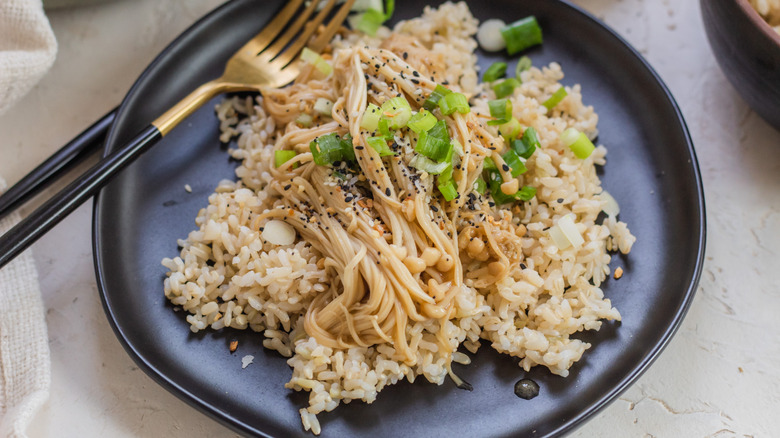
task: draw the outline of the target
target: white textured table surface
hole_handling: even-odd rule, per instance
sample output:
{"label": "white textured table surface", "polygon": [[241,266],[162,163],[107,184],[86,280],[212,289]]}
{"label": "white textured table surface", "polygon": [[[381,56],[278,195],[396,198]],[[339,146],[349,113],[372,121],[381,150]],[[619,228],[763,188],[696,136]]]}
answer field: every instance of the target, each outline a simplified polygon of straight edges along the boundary
{"label": "white textured table surface", "polygon": [[[707,198],[708,237],[705,268],[696,298],[679,332],[648,372],[612,404],[573,434],[577,437],[674,436],[777,436],[780,430],[780,344],[776,339],[780,328],[780,160],[780,135],[748,108],[722,75],[706,41],[697,0],[579,0],[575,1],[603,19],[645,55],[671,89],[683,110],[696,145]],[[90,243],[91,205],[83,206],[33,246],[45,302],[52,357],[52,395],[28,432],[34,437],[82,436],[206,437],[235,435],[166,392],[137,368],[116,339],[104,315],[96,289]],[[119,102],[135,79],[158,52],[181,31],[221,1],[217,0],[121,0],[108,4],[49,12],[61,48],[52,72],[11,112],[0,117],[0,174],[12,184],[68,140]]]}

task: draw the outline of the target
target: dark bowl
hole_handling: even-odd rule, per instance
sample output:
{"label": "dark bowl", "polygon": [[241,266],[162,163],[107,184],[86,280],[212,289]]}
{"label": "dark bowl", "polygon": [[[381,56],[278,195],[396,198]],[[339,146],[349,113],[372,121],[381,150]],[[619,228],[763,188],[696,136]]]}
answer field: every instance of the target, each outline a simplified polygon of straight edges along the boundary
{"label": "dark bowl", "polygon": [[747,0],[700,0],[704,24],[710,45],[723,72],[749,106],[774,127],[780,131],[780,36],[751,6]]}

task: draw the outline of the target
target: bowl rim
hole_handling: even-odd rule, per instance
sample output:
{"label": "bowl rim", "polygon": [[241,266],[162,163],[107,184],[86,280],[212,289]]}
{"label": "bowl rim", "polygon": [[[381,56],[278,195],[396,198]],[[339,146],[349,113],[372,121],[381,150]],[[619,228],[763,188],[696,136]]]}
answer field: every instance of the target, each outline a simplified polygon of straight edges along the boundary
{"label": "bowl rim", "polygon": [[749,0],[734,0],[744,12],[768,38],[775,42],[776,46],[780,47],[780,35],[758,12],[750,3]]}

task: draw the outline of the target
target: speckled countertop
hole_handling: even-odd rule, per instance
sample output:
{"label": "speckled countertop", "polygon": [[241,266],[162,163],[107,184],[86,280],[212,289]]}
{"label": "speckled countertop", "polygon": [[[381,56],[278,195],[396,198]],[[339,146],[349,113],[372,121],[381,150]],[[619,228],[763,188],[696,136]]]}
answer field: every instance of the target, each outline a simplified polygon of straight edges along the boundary
{"label": "speckled countertop", "polygon": [[[670,87],[682,109],[695,142],[707,197],[708,240],[704,272],[695,300],[678,333],[652,367],[616,401],[572,435],[578,437],[776,436],[780,428],[780,345],[777,341],[780,321],[780,136],[743,103],[720,71],[706,41],[697,0],[578,0],[574,1],[605,20],[646,57]],[[91,203],[80,208],[33,247],[46,307],[52,359],[52,394],[29,430],[31,437],[85,436],[132,437],[184,436],[197,438],[235,435],[171,395],[139,370],[117,341],[105,317],[97,293],[91,253]],[[14,110],[0,117],[0,174],[11,184],[85,127],[116,105],[151,59],[181,31],[221,1],[217,0],[121,0],[75,9],[61,9],[48,13],[60,45],[57,62],[47,76]]]}

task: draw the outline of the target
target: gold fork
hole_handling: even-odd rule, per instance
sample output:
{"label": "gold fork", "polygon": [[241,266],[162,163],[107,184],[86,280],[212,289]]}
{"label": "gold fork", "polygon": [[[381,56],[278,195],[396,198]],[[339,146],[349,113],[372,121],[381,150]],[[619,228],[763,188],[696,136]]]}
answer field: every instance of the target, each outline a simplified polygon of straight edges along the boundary
{"label": "gold fork", "polygon": [[[84,202],[91,197],[114,176],[142,154],[202,105],[220,93],[247,91],[260,91],[261,87],[278,87],[290,83],[299,73],[298,65],[294,62],[305,45],[315,52],[321,52],[338,30],[348,14],[355,0],[348,0],[333,14],[333,18],[322,29],[318,29],[333,10],[338,0],[312,0],[302,9],[305,0],[290,0],[263,30],[244,45],[229,59],[221,77],[203,84],[155,120],[127,144],[110,154],[42,205],[8,232],[0,237],[0,269]],[[313,37],[316,30],[320,33]]]}

